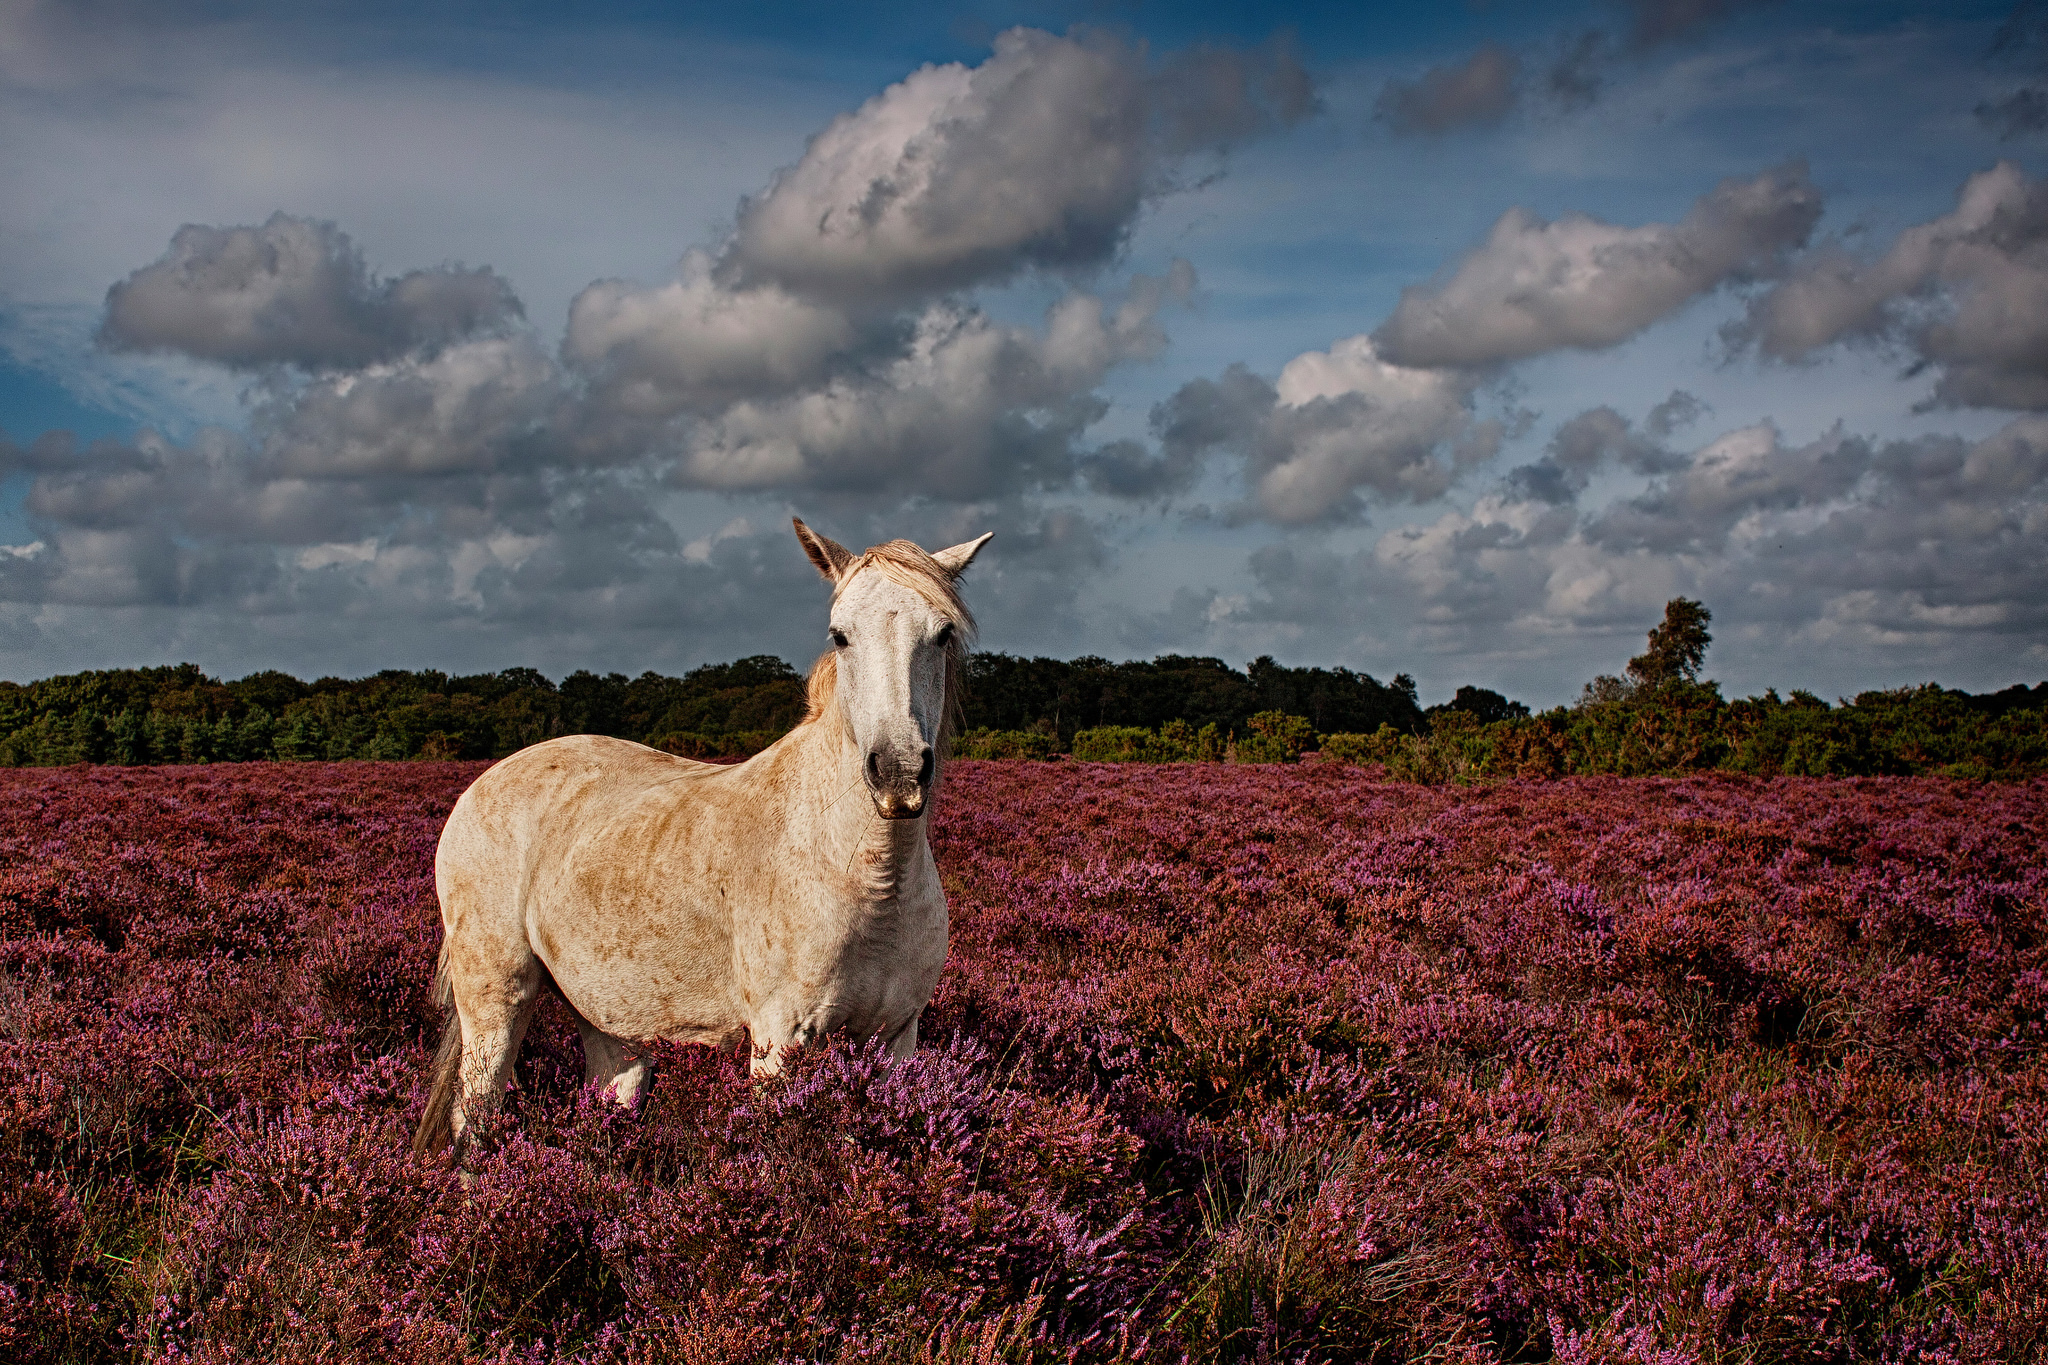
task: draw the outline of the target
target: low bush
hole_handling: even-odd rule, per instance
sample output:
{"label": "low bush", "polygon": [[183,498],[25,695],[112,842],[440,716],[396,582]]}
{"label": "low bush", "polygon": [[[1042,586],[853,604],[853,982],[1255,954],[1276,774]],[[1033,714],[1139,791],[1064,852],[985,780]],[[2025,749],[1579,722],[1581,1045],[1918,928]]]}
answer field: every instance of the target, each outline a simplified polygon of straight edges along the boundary
{"label": "low bush", "polygon": [[997,730],[979,728],[965,732],[953,740],[952,752],[955,757],[985,760],[1049,760],[1058,756],[1059,748],[1056,736],[1032,730]]}
{"label": "low bush", "polygon": [[1222,761],[1227,757],[1230,740],[1209,723],[1198,730],[1184,721],[1174,720],[1154,731],[1140,727],[1108,726],[1078,731],[1071,750],[1076,761],[1169,763]]}

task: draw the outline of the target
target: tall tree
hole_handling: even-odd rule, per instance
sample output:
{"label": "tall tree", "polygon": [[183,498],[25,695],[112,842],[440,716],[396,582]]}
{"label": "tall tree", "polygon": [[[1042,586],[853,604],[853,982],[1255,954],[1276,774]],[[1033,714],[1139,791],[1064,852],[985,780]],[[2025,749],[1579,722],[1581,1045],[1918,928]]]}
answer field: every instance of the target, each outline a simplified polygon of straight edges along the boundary
{"label": "tall tree", "polygon": [[1708,627],[1712,614],[1701,602],[1680,597],[1667,601],[1663,622],[1649,632],[1646,652],[1628,661],[1627,672],[1639,686],[1652,687],[1675,680],[1696,681],[1712,638]]}

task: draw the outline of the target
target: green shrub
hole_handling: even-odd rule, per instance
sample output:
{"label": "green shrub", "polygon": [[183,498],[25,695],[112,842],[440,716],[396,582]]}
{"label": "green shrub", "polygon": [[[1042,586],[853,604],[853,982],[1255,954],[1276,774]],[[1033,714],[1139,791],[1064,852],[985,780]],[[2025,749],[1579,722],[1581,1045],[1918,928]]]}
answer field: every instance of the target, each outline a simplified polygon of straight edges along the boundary
{"label": "green shrub", "polygon": [[1399,745],[1407,736],[1390,725],[1384,723],[1372,734],[1338,733],[1323,736],[1320,751],[1323,761],[1357,764],[1388,763]]}
{"label": "green shrub", "polygon": [[1102,726],[1076,732],[1071,751],[1075,760],[1089,762],[1172,762],[1178,756],[1162,743],[1155,732],[1141,727]]}
{"label": "green shrub", "polygon": [[1314,747],[1317,739],[1314,727],[1307,719],[1277,711],[1264,711],[1251,716],[1247,722],[1248,734],[1232,745],[1231,760],[1240,763],[1289,763],[1297,761],[1303,753]]}
{"label": "green shrub", "polygon": [[1052,736],[1035,730],[996,730],[983,727],[965,732],[955,739],[951,753],[957,758],[992,760],[1050,760],[1058,755],[1057,740]]}
{"label": "green shrub", "polygon": [[1144,762],[1159,763],[1219,761],[1226,757],[1230,742],[1212,722],[1197,729],[1182,720],[1172,720],[1155,732],[1141,727],[1107,726],[1078,731],[1071,749],[1075,760],[1095,762]]}

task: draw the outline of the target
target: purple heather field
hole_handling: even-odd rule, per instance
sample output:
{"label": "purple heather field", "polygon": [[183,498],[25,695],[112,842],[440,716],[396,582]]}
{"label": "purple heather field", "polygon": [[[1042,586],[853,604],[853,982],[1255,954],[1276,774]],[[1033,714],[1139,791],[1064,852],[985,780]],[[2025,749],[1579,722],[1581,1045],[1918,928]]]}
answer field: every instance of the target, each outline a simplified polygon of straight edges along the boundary
{"label": "purple heather field", "polygon": [[432,853],[442,817],[481,764],[281,764],[7,771],[0,827],[0,1358],[11,1360],[775,1362],[1273,1361],[2006,1362],[2041,1358],[2048,1335],[2048,1073],[2042,1057],[2048,958],[2048,780],[1989,786],[1935,779],[1584,779],[1431,789],[1345,767],[960,763],[949,770],[932,836],[953,904],[953,951],[915,1059],[891,1069],[858,1042],[813,1051],[758,1094],[738,1052],[667,1047],[650,1101],[626,1115],[584,1093],[572,1022],[552,1000],[533,1027],[506,1112],[486,1125],[465,1174],[408,1155],[434,1035]]}

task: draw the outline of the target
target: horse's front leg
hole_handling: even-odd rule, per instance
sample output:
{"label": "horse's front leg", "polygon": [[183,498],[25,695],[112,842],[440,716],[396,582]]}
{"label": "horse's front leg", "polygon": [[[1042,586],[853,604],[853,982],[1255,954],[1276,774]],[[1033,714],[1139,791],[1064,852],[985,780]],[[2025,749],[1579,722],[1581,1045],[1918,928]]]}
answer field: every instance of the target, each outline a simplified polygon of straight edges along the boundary
{"label": "horse's front leg", "polygon": [[919,1015],[914,1013],[895,1033],[887,1038],[891,1061],[898,1061],[908,1058],[916,1051],[918,1039]]}

